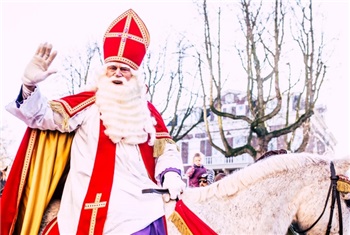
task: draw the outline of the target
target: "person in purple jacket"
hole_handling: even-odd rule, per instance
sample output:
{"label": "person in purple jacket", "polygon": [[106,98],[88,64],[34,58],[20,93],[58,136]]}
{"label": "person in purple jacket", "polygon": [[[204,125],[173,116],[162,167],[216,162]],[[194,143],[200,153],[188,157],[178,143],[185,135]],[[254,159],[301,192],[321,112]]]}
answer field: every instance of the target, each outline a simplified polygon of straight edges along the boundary
{"label": "person in purple jacket", "polygon": [[202,161],[202,154],[198,152],[194,154],[193,159],[193,164],[186,172],[186,176],[188,177],[189,181],[189,187],[199,187],[199,181],[198,181],[201,176],[202,175],[207,173],[207,169],[203,166]]}

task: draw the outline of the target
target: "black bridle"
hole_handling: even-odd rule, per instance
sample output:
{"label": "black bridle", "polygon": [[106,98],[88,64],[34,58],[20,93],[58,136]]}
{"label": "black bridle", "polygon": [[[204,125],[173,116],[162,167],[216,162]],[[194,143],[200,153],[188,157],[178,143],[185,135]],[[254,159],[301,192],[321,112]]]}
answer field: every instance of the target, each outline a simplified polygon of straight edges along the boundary
{"label": "black bridle", "polygon": [[329,221],[327,227],[326,235],[329,235],[331,230],[333,214],[335,205],[335,201],[337,201],[338,212],[339,226],[339,235],[343,235],[343,227],[342,214],[340,197],[339,192],[337,189],[337,182],[339,178],[336,174],[333,162],[331,160],[330,164],[331,178],[330,176],[331,181],[326,200],[324,208],[321,214],[315,222],[308,228],[304,230],[300,231],[297,229],[292,225],[291,227],[294,233],[295,232],[301,234],[306,232],[313,228],[316,225],[323,215],[326,209],[331,192],[332,193],[331,204],[330,214]]}

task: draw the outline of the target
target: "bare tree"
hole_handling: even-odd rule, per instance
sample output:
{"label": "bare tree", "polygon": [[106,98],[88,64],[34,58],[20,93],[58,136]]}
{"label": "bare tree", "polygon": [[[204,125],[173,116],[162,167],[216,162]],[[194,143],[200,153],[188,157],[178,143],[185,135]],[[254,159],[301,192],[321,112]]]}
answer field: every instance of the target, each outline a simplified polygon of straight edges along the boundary
{"label": "bare tree", "polygon": [[[149,87],[150,101],[156,104],[160,112],[166,120],[170,120],[168,125],[170,134],[175,142],[181,139],[197,126],[205,120],[201,116],[203,112],[202,109],[198,109],[197,101],[200,96],[199,88],[195,81],[197,70],[191,66],[197,60],[193,55],[194,46],[184,36],[180,36],[179,39],[174,42],[175,46],[171,45],[168,40],[156,55],[151,52],[148,53],[144,61],[143,66],[144,76]],[[199,112],[199,115],[192,115]]]}
{"label": "bare tree", "polygon": [[87,85],[90,72],[93,70],[93,64],[96,63],[100,65],[103,63],[102,54],[99,44],[95,41],[96,42],[88,42],[85,46],[84,51],[77,51],[65,57],[63,63],[64,70],[63,75],[66,78],[68,87],[68,94],[75,94],[80,89],[86,85]]}
{"label": "bare tree", "polygon": [[[241,0],[239,5],[240,9],[239,22],[241,30],[244,36],[243,43],[237,42],[236,47],[246,78],[246,97],[249,109],[249,113],[245,115],[237,115],[231,112],[225,112],[222,107],[222,91],[224,91],[222,69],[222,42],[221,21],[222,9],[218,7],[216,33],[212,29],[214,21],[210,19],[207,1],[203,0],[202,9],[204,32],[205,53],[210,79],[210,89],[204,100],[208,105],[213,114],[218,118],[216,127],[220,137],[219,143],[211,137],[213,129],[210,129],[209,121],[205,119],[210,144],[218,151],[227,157],[240,155],[246,153],[257,159],[268,150],[268,144],[272,139],[285,136],[289,149],[293,140],[293,135],[297,129],[303,129],[303,139],[296,151],[303,151],[308,143],[310,130],[310,118],[313,114],[318,95],[326,72],[324,63],[321,58],[323,45],[322,40],[318,47],[317,52],[314,38],[313,17],[311,0],[306,8],[301,1],[296,2],[303,14],[302,20],[297,28],[293,28],[293,32],[299,32],[294,38],[303,54],[299,59],[287,64],[287,70],[292,66],[299,67],[301,72],[304,71],[305,77],[303,82],[296,74],[290,72],[294,69],[289,69],[289,74],[281,73],[281,69],[286,69],[285,65],[280,63],[284,62],[291,51],[292,43],[285,43],[285,24],[287,13],[290,6],[288,2],[277,0],[268,7],[261,2],[246,0]],[[225,134],[226,127],[223,118],[242,123],[242,126],[247,126],[247,139],[246,144],[235,148],[230,144]],[[271,128],[273,120],[282,116],[286,119],[285,124],[277,127]],[[203,90],[206,94],[203,66],[200,66]],[[291,100],[298,105],[290,105],[290,99],[297,92],[298,101]],[[292,120],[291,107],[298,110]],[[234,78],[230,77],[231,81],[234,85]],[[300,69],[300,62],[304,63]],[[297,9],[293,8],[295,14]],[[318,59],[314,61],[317,54]]]}
{"label": "bare tree", "polygon": [[8,127],[6,126],[1,126],[1,131],[2,135],[0,137],[0,159],[10,157],[8,149],[11,144],[13,141],[11,139],[7,138],[5,138],[5,135],[9,136],[8,135]]}
{"label": "bare tree", "polygon": [[[291,10],[295,13],[295,16],[293,22],[296,22],[295,27],[296,35],[293,35],[294,40],[298,43],[303,60],[304,84],[305,84],[304,88],[300,93],[297,104],[297,114],[298,116],[301,109],[305,109],[305,112],[311,112],[315,107],[316,102],[319,96],[321,87],[326,75],[326,69],[327,67],[323,58],[324,54],[323,49],[325,45],[323,39],[323,33],[322,31],[317,44],[316,41],[314,26],[314,20],[312,0],[304,5],[305,1],[296,0],[297,8]],[[303,140],[296,152],[300,152],[304,151],[308,143],[310,130],[310,119],[308,119],[302,124],[303,128]],[[295,30],[291,30],[292,33]]]}
{"label": "bare tree", "polygon": [[[14,138],[15,138],[9,129],[9,127],[7,124],[3,124],[2,126],[1,124],[0,130],[2,134],[0,137],[0,166],[1,170],[5,167],[11,167],[14,156],[13,157],[9,150],[12,144],[14,144]],[[5,137],[6,135],[6,139]]]}

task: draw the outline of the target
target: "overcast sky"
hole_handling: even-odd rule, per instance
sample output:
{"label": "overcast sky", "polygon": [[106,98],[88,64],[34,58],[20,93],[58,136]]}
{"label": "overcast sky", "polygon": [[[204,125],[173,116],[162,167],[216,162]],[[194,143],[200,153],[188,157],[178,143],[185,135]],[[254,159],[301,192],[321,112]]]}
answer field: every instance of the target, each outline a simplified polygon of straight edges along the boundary
{"label": "overcast sky", "polygon": [[[39,43],[47,41],[53,44],[55,49],[59,52],[58,56],[66,54],[70,50],[85,44],[88,39],[102,39],[106,29],[117,16],[129,8],[133,8],[144,21],[150,31],[151,39],[151,46],[159,46],[165,36],[174,31],[192,31],[202,26],[195,24],[195,14],[191,0],[155,1],[142,0],[134,1],[56,1],[49,0],[43,1],[29,1],[1,0],[1,62],[0,66],[1,76],[1,121],[10,125],[17,137],[21,137],[24,130],[24,125],[5,111],[4,106],[16,97],[21,83],[20,78],[26,65],[34,53]],[[334,31],[334,36],[339,38],[335,54],[339,59],[335,65],[339,69],[325,85],[322,101],[327,103],[328,109],[326,123],[339,142],[337,150],[338,154],[350,154],[349,98],[349,35],[349,5],[348,0],[335,0],[333,1],[323,1],[327,10],[328,20],[325,24],[326,29]],[[214,0],[218,2],[229,2],[229,0],[224,1]]]}

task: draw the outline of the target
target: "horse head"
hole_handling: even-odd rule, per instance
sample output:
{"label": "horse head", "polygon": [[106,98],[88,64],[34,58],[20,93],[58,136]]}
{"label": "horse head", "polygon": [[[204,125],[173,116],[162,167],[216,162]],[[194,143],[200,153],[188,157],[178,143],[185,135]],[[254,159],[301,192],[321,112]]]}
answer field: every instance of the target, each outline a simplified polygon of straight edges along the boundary
{"label": "horse head", "polygon": [[[299,154],[285,154],[269,157],[228,175],[221,180],[205,187],[199,188],[187,188],[182,195],[183,202],[200,218],[218,234],[286,234],[293,221],[301,230],[305,230],[317,221],[313,227],[306,234],[326,234],[329,222],[330,214],[331,196],[327,200],[327,196],[332,180],[330,165],[330,159],[324,156],[303,153]],[[350,210],[346,203],[349,193],[339,193],[340,199],[343,230],[344,234],[350,233]],[[350,158],[334,160],[335,171],[337,175],[344,173],[350,168]],[[334,209],[329,233],[339,233],[340,229],[338,216],[340,211]],[[326,200],[328,204],[324,207]]]}
{"label": "horse head", "polygon": [[[303,234],[342,234],[350,232],[350,181],[348,177],[344,175],[345,170],[350,169],[350,164],[349,159],[345,159],[341,160],[328,161],[326,167],[319,168],[321,175],[315,179],[315,183],[304,188],[298,195],[302,202],[293,220],[293,224],[295,227],[295,232]],[[316,187],[322,188],[322,195],[315,196],[312,192]],[[309,177],[306,175],[302,177]],[[306,196],[310,194],[311,196]]]}

